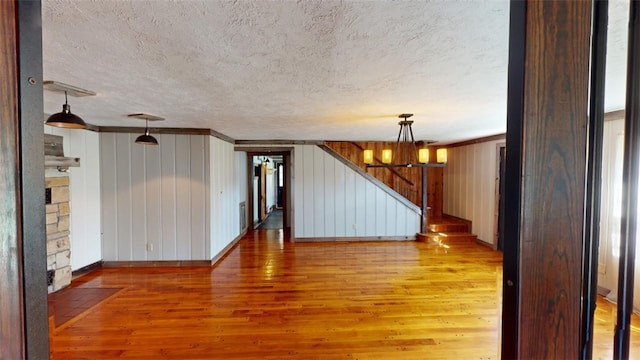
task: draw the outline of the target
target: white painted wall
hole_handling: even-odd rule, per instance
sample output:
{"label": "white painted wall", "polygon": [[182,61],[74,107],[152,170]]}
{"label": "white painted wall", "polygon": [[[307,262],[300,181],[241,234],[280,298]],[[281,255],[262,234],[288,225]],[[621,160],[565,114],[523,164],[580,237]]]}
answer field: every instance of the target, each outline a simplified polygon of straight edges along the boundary
{"label": "white painted wall", "polygon": [[63,144],[65,157],[80,157],[80,167],[69,167],[70,189],[70,230],[71,266],[73,271],[102,260],[101,230],[100,167],[99,161],[100,157],[99,134],[91,131],[63,129],[45,126],[45,133],[64,137]]}
{"label": "white painted wall", "polygon": [[240,228],[240,232],[244,231],[249,221],[249,216],[251,216],[248,212],[248,189],[246,184],[248,184],[248,176],[252,176],[253,176],[251,171],[251,175],[247,172],[247,156],[245,152],[234,152],[235,162],[235,175],[237,190],[236,192],[237,196],[237,203],[245,202],[246,209],[245,218],[245,228],[241,229]]}
{"label": "white painted wall", "polygon": [[147,146],[135,144],[134,140],[140,134],[125,134],[101,133],[100,138],[100,149],[103,245],[103,256],[105,261],[184,260],[209,260],[211,255],[210,236],[210,186],[209,171],[210,137],[199,135],[157,135],[160,146]]}
{"label": "white painted wall", "polygon": [[210,136],[209,147],[211,176],[210,177],[210,201],[211,206],[210,221],[210,240],[211,246],[209,258],[214,258],[241,233],[240,224],[240,203],[246,200],[246,188],[247,184],[246,169],[246,154],[234,154],[234,145]]}
{"label": "white painted wall", "polygon": [[276,186],[277,182],[275,168],[273,158],[268,164],[267,162],[266,187],[266,201],[267,211],[270,211],[276,204]]}
{"label": "white painted wall", "polygon": [[496,192],[497,144],[505,143],[503,139],[447,149],[448,151],[448,162],[444,170],[443,193],[443,213],[473,221],[472,222],[472,232],[477,235],[479,240],[491,244],[495,244],[495,220],[496,205],[495,200]]}
{"label": "white painted wall", "polygon": [[364,177],[351,169],[316,145],[295,145],[293,160],[293,186],[294,236],[298,238],[339,237],[414,236],[419,231],[420,215],[398,201]]}

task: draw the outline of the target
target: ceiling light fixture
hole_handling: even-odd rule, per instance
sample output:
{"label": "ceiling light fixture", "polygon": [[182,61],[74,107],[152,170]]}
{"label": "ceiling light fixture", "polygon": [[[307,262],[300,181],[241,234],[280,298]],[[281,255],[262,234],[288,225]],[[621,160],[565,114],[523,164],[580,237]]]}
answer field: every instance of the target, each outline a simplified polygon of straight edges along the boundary
{"label": "ceiling light fixture", "polygon": [[429,149],[425,147],[418,149],[413,135],[412,128],[413,120],[406,120],[414,115],[412,114],[402,114],[398,117],[404,119],[398,122],[400,128],[395,146],[395,150],[387,149],[382,150],[381,155],[380,164],[373,164],[375,159],[373,150],[368,149],[363,151],[363,158],[367,168],[390,168],[401,167],[410,168],[417,167],[422,168],[422,195],[421,210],[422,214],[421,223],[421,233],[428,233],[428,221],[427,188],[428,184],[426,167],[445,167],[447,160],[447,150],[443,148],[436,151],[436,163],[429,163]]}
{"label": "ceiling light fixture", "polygon": [[146,145],[158,145],[158,140],[151,135],[150,135],[148,127],[148,120],[146,120],[145,131],[145,133],[141,135],[136,138],[135,143]]}
{"label": "ceiling light fixture", "polygon": [[63,108],[62,112],[57,113],[50,116],[45,122],[46,125],[64,128],[77,129],[86,129],[87,127],[86,123],[79,117],[71,113],[70,108],[67,101],[67,91],[64,91],[65,95],[65,102],[62,107]]}
{"label": "ceiling light fixture", "polygon": [[145,120],[145,133],[141,135],[136,138],[135,143],[146,145],[159,145],[157,139],[151,135],[149,129],[148,125],[148,121],[161,121],[165,119],[158,116],[142,113],[135,113],[133,114],[129,114],[128,117],[136,118],[138,119]]}
{"label": "ceiling light fixture", "polygon": [[378,168],[384,167],[388,168],[397,167],[445,167],[447,160],[447,149],[438,149],[436,153],[436,163],[429,163],[429,150],[427,147],[418,149],[413,135],[412,128],[413,120],[406,120],[414,114],[402,114],[397,117],[404,119],[398,122],[400,128],[394,150],[390,149],[383,149],[381,153],[380,164],[374,164],[375,159],[373,150],[368,149],[363,151],[363,159],[367,167]]}

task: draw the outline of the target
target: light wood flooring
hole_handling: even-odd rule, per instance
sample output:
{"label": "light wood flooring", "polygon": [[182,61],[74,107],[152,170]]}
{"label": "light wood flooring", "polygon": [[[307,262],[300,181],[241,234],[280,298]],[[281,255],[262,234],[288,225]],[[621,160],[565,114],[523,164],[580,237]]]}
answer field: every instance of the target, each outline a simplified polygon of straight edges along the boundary
{"label": "light wood flooring", "polygon": [[[371,242],[291,243],[284,241],[281,230],[263,230],[249,233],[216,267],[168,268],[103,268],[75,280],[71,289],[115,289],[108,297],[56,327],[50,335],[52,359],[376,359],[499,359],[502,254],[474,243],[453,243],[446,247],[422,242]],[[598,317],[596,333],[600,337],[610,315],[609,310]],[[611,342],[606,341],[596,347],[595,359],[606,355]]]}

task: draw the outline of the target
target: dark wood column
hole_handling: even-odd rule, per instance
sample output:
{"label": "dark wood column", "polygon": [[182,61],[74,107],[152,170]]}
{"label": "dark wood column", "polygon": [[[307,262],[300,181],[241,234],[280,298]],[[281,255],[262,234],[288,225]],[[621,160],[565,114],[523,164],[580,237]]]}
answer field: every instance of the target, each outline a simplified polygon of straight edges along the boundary
{"label": "dark wood column", "polygon": [[586,152],[591,18],[591,1],[512,1],[511,6],[511,25],[507,143],[507,155],[504,272],[503,339],[502,358],[543,359],[575,359],[580,357],[582,250],[584,216]]}
{"label": "dark wood column", "polygon": [[2,35],[0,41],[0,122],[0,203],[0,359],[49,359],[48,341],[44,193],[42,74],[41,7],[40,1],[0,1],[0,23]]}

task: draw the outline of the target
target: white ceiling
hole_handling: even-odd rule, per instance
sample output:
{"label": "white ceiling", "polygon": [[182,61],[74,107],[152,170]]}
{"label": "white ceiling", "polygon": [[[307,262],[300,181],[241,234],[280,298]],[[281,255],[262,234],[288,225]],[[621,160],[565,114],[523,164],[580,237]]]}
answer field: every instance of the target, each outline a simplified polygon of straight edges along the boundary
{"label": "white ceiling", "polygon": [[[507,80],[509,3],[505,1],[322,1],[258,0],[236,1],[121,1],[43,0],[43,42],[44,78],[95,91],[96,97],[69,98],[72,111],[91,124],[105,126],[145,126],[138,120],[127,118],[126,114],[143,112],[165,117],[165,121],[152,124],[159,127],[208,128],[239,140],[396,140],[398,113],[413,113],[415,140],[433,140],[444,143],[491,135],[505,132]],[[613,0],[612,4],[607,93],[606,110],[617,110],[624,106],[624,92],[627,2]],[[45,113],[58,113],[65,98],[61,93],[44,91]]]}

